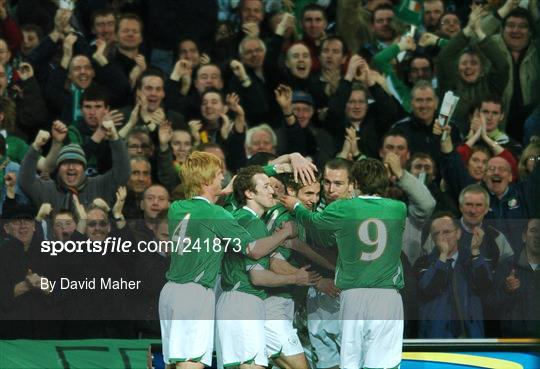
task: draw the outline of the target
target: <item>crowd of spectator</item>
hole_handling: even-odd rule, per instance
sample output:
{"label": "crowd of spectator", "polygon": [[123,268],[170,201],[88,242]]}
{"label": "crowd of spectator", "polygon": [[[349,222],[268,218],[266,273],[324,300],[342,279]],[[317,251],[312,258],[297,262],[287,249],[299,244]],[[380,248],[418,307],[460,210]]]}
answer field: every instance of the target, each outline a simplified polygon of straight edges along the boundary
{"label": "crowd of spectator", "polygon": [[[62,338],[158,336],[157,301],[169,262],[164,252],[102,255],[83,252],[51,256],[40,252],[42,240],[104,241],[108,236],[137,241],[167,240],[167,210],[171,201],[184,198],[179,173],[190,151],[209,151],[225,161],[225,186],[240,168],[295,152],[310,158],[320,168],[336,156],[354,162],[368,157],[382,160],[388,166],[393,185],[387,196],[405,201],[409,207],[402,254],[406,286],[404,290],[408,337],[438,338],[535,335],[540,319],[540,216],[538,212],[540,173],[540,40],[537,34],[540,10],[537,0],[529,0],[524,8],[518,0],[459,2],[448,0],[424,0],[421,24],[413,29],[401,20],[394,0],[244,0],[236,1],[112,0],[44,1],[33,0],[0,0],[0,205],[3,238],[0,243],[0,327],[0,335],[10,338]],[[143,289],[135,292],[93,294],[83,290],[69,294],[52,294],[40,287],[41,276],[53,279],[62,277],[79,280],[101,277],[143,279]],[[461,98],[448,125],[439,124],[438,111],[447,90]],[[127,319],[110,325],[103,321]]]}

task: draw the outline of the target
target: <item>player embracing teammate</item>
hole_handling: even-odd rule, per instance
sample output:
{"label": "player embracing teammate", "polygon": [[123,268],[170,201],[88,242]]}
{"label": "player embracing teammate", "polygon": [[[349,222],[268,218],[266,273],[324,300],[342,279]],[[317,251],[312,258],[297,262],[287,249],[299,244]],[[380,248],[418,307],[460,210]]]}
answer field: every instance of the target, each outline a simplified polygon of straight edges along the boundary
{"label": "player embracing teammate", "polygon": [[330,244],[337,243],[338,253],[335,279],[337,288],[341,289],[340,302],[341,338],[340,369],[377,368],[397,368],[401,361],[403,334],[403,304],[398,290],[403,287],[403,273],[400,258],[402,238],[406,215],[406,205],[402,202],[381,197],[386,193],[389,181],[386,169],[380,161],[368,159],[356,163],[353,168],[355,186],[360,195],[354,198],[334,201],[321,212],[313,213],[303,207],[296,198],[288,196],[283,197],[283,204],[291,210],[298,222],[306,228],[307,233]]}
{"label": "player embracing teammate", "polygon": [[[320,185],[295,187],[290,182],[282,199],[284,207],[276,206],[272,198],[274,191],[262,167],[248,167],[240,171],[233,185],[236,202],[240,207],[231,214],[215,203],[222,192],[222,162],[211,154],[195,152],[186,160],[181,173],[186,199],[173,203],[169,211],[169,229],[174,243],[167,283],[162,290],[159,302],[164,358],[170,369],[198,369],[211,365],[214,337],[214,320],[217,309],[217,346],[219,364],[227,367],[254,368],[267,366],[269,355],[280,368],[307,368],[292,322],[294,307],[290,296],[269,292],[268,287],[289,287],[293,285],[316,285],[328,295],[339,296],[339,302],[334,298],[337,313],[331,319],[337,326],[334,365],[344,369],[399,367],[401,360],[403,333],[403,306],[398,290],[403,287],[403,275],[400,256],[406,209],[405,203],[384,198],[388,185],[387,170],[381,162],[369,159],[355,163],[352,169],[347,161],[331,162],[325,168],[323,178],[324,198],[317,212],[311,212],[317,202]],[[335,285],[326,283],[319,275],[289,262],[291,253],[292,249],[325,268],[335,271]],[[328,247],[337,246],[337,261],[334,265],[305,242]],[[223,292],[216,307],[214,285],[221,270]],[[300,238],[290,220],[291,215],[298,223]],[[353,182],[360,196],[353,197]],[[266,226],[261,218],[266,211]],[[275,230],[271,236],[267,229]]]}

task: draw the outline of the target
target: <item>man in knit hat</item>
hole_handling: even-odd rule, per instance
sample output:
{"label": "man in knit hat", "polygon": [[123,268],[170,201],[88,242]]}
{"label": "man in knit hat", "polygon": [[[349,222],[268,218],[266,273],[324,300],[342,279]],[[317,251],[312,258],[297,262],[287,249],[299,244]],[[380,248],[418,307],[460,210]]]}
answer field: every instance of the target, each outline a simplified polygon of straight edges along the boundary
{"label": "man in knit hat", "polygon": [[97,197],[103,198],[109,204],[113,204],[116,192],[119,186],[125,185],[130,175],[130,168],[127,151],[124,144],[119,138],[118,133],[112,121],[107,121],[102,124],[106,132],[105,134],[110,146],[113,160],[112,169],[104,174],[95,177],[87,178],[85,174],[85,169],[87,162],[83,149],[78,144],[70,144],[63,147],[60,152],[57,161],[57,172],[55,180],[42,180],[36,176],[36,163],[42,148],[48,140],[48,136],[44,136],[41,140],[36,139],[22,161],[19,181],[22,189],[36,205],[46,202],[51,203],[53,209],[67,209],[74,210],[73,201],[73,195],[77,195],[81,203],[85,205],[89,204]]}

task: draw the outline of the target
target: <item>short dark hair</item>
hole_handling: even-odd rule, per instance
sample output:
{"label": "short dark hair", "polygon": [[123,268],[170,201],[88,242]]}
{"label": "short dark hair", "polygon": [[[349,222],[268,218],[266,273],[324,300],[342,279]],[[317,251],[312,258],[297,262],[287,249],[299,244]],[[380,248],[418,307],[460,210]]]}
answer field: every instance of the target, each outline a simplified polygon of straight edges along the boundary
{"label": "short dark hair", "polygon": [[462,23],[460,18],[459,16],[456,12],[449,10],[445,10],[439,19],[438,23],[437,24],[437,29],[440,29],[442,25],[442,21],[444,17],[448,15],[452,15],[456,17],[458,20],[461,26]]}
{"label": "short dark hair", "polygon": [[342,53],[343,55],[347,55],[349,51],[348,48],[346,41],[340,36],[336,35],[331,35],[324,39],[322,43],[321,42],[321,47],[319,53],[320,54],[321,53],[325,43],[332,41],[339,41],[342,45]]}
{"label": "short dark hair", "polygon": [[352,171],[356,188],[361,191],[362,194],[367,195],[373,195],[377,194],[383,197],[386,193],[389,185],[389,181],[387,171],[383,163],[380,160],[369,158],[354,163]]}
{"label": "short dark hair", "polygon": [[71,210],[67,209],[61,209],[57,211],[53,211],[51,218],[52,223],[54,224],[54,222],[59,215],[68,215],[76,222],[78,222],[78,220],[76,216]]}
{"label": "short dark hair", "polygon": [[518,7],[509,12],[507,16],[503,18],[502,23],[502,28],[506,27],[506,24],[509,18],[512,17],[520,18],[525,19],[528,23],[529,29],[531,29],[534,25],[535,24],[533,19],[529,11],[528,10],[521,7]]}
{"label": "short dark hair", "polygon": [[413,52],[409,58],[408,58],[406,63],[407,73],[409,73],[411,68],[412,62],[417,59],[424,59],[428,61],[431,71],[433,72],[434,67],[434,63],[432,58],[426,54],[421,52]]}
{"label": "short dark hair", "polygon": [[202,68],[212,66],[218,69],[220,73],[223,73],[222,70],[219,65],[218,65],[214,63],[210,63],[202,65],[202,64],[197,67],[194,74],[195,78],[197,78],[199,73]]}
{"label": "short dark hair", "polygon": [[[297,192],[308,185],[304,184],[301,180],[295,181],[294,179],[294,175],[291,173],[283,173],[285,174],[280,174],[276,176],[284,184],[286,189],[289,188],[293,189],[296,193]],[[320,182],[320,174],[316,173],[316,182]]]}
{"label": "short dark hair", "polygon": [[318,11],[322,14],[324,19],[327,21],[327,18],[326,9],[320,5],[315,3],[310,3],[308,4],[302,8],[300,19],[301,20],[303,20],[304,17],[306,12],[311,11]]}
{"label": "short dark hair", "polygon": [[386,133],[382,138],[381,143],[381,145],[383,145],[385,140],[389,137],[400,137],[404,139],[407,145],[408,150],[409,148],[409,141],[407,137],[400,131],[391,129],[391,130]]}
{"label": "short dark hair", "polygon": [[491,158],[493,155],[489,148],[484,145],[480,144],[478,144],[473,146],[472,145],[471,151],[471,155],[470,155],[468,160],[466,161],[468,162],[474,153],[479,152],[479,151],[484,153],[489,157],[487,158]]}
{"label": "short dark hair", "polygon": [[247,162],[247,165],[266,165],[272,160],[276,158],[276,155],[271,153],[263,152],[257,152],[257,153],[250,157]]}
{"label": "short dark hair", "polygon": [[103,101],[108,108],[109,105],[109,99],[108,92],[103,88],[96,84],[91,84],[83,93],[81,99],[82,102],[87,101]]}
{"label": "short dark hair", "polygon": [[428,153],[424,152],[417,152],[410,157],[406,164],[406,168],[409,172],[411,170],[412,164],[415,160],[420,159],[426,159],[430,160],[433,164],[434,173],[436,173],[436,163],[432,155]]}
{"label": "short dark hair", "polygon": [[341,158],[335,158],[326,162],[324,166],[324,169],[339,170],[344,170],[347,172],[347,176],[350,183],[353,183],[352,166],[353,166],[351,161]]}
{"label": "short dark hair", "polygon": [[238,205],[242,206],[246,205],[247,201],[245,194],[245,191],[255,191],[255,184],[253,180],[253,176],[257,174],[264,174],[264,169],[260,166],[253,165],[240,169],[233,184],[233,191],[234,197],[238,204]]}
{"label": "short dark hair", "polygon": [[[238,10],[241,11],[245,4],[247,0],[241,0],[239,5],[238,6]],[[261,5],[263,11],[264,13],[264,4],[262,0],[258,0]]]}
{"label": "short dark hair", "polygon": [[111,7],[105,7],[94,10],[91,15],[91,24],[93,28],[95,21],[96,17],[104,17],[109,15],[113,15],[116,21],[117,15],[115,9]]}
{"label": "short dark hair", "polygon": [[37,36],[40,41],[43,37],[43,31],[41,27],[36,24],[32,23],[27,23],[25,24],[24,24],[20,27],[21,31],[32,32],[36,33]]}
{"label": "short dark hair", "polygon": [[198,51],[201,52],[201,47],[200,49],[199,41],[194,38],[195,37],[186,36],[184,37],[182,37],[177,43],[177,56],[179,57],[180,54],[181,44],[185,42],[189,41],[193,42],[196,46]]}
{"label": "short dark hair", "polygon": [[501,111],[503,111],[503,101],[501,96],[496,94],[489,94],[480,100],[478,107],[479,108],[481,107],[482,103],[493,103],[498,105],[501,107]]}
{"label": "short dark hair", "polygon": [[214,93],[218,95],[220,98],[223,104],[225,104],[225,97],[222,91],[219,90],[213,87],[211,87],[207,89],[201,94],[201,102],[205,95],[206,95],[210,93]]}
{"label": "short dark hair", "polygon": [[450,218],[452,221],[455,228],[458,229],[460,226],[456,217],[452,212],[448,211],[439,211],[432,215],[432,216],[430,220],[430,230],[434,221],[441,218]]}
{"label": "short dark hair", "polygon": [[395,10],[393,6],[387,3],[383,3],[383,4],[378,5],[373,11],[371,14],[371,23],[373,24],[375,20],[375,16],[376,12],[384,10],[389,10],[395,13]]}
{"label": "short dark hair", "polygon": [[137,89],[135,90],[141,89],[143,79],[150,76],[157,77],[161,79],[163,83],[164,86],[165,84],[165,79],[163,71],[160,69],[155,67],[151,67],[149,68],[148,68],[141,74],[137,80],[135,88]]}

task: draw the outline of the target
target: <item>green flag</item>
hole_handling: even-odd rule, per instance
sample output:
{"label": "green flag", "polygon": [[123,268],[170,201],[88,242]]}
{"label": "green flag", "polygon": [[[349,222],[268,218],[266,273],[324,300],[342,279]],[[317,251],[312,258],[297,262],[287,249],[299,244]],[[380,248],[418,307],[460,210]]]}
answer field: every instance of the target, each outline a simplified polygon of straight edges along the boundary
{"label": "green flag", "polygon": [[419,26],[422,24],[423,8],[423,0],[402,0],[400,4],[396,7],[395,11],[397,18],[408,24]]}

